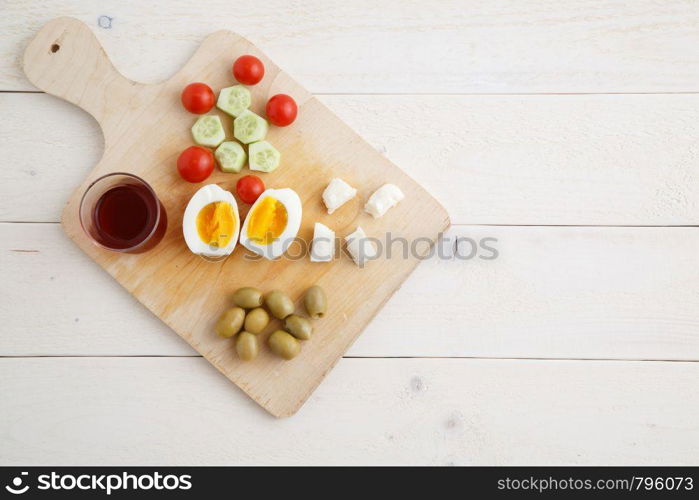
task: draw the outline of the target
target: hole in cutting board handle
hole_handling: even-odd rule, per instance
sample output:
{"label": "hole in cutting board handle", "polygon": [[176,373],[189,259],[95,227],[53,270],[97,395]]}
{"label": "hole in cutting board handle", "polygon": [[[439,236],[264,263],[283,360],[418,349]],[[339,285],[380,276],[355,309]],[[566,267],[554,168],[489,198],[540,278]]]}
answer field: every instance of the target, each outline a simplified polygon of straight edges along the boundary
{"label": "hole in cutting board handle", "polygon": [[55,53],[59,51],[60,49],[60,45],[55,43],[53,44],[52,44],[50,49],[51,53]]}

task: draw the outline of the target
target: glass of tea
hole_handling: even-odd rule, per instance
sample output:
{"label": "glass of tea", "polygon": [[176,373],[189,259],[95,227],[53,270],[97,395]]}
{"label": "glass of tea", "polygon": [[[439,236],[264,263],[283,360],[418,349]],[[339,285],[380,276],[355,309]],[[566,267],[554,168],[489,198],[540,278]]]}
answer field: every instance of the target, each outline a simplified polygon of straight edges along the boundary
{"label": "glass of tea", "polygon": [[167,217],[165,209],[152,188],[142,179],[132,174],[117,172],[100,177],[88,187],[81,200],[79,211],[81,225],[88,236],[99,246],[112,251],[131,253],[139,253],[149,250],[159,243],[165,233],[167,226]]}

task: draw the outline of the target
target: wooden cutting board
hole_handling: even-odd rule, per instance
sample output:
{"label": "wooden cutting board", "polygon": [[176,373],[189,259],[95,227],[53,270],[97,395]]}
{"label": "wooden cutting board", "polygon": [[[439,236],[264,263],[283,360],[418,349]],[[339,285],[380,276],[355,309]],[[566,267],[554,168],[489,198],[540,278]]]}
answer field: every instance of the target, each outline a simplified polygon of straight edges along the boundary
{"label": "wooden cutting board", "polygon": [[[104,156],[68,200],[61,219],[65,233],[83,250],[141,302],[247,394],[276,417],[293,415],[427,252],[440,233],[450,225],[447,213],[424,189],[374,149],[246,39],[229,31],[218,31],[207,37],[187,64],[168,81],[151,85],[130,81],[117,72],[89,27],[73,18],[58,18],[45,25],[30,43],[24,55],[24,70],[30,81],[40,89],[75,104],[91,114],[101,126],[105,143]],[[311,241],[314,222],[323,222],[343,238],[359,225],[370,235],[384,240],[387,233],[414,243],[416,253],[403,259],[401,243],[394,243],[391,259],[384,256],[360,269],[345,255],[331,263],[311,263],[308,259],[250,260],[241,244],[224,262],[210,263],[190,253],[184,242],[181,229],[183,211],[192,194],[204,184],[192,185],[179,178],[175,165],[179,152],[193,144],[189,130],[197,117],[183,110],[179,100],[184,85],[197,81],[206,82],[215,90],[235,84],[231,71],[232,62],[242,54],[253,54],[263,61],[267,70],[263,81],[252,88],[254,112],[263,115],[267,99],[278,92],[293,95],[300,107],[297,121],[287,128],[271,127],[267,138],[282,152],[282,164],[274,173],[262,174],[267,188],[291,187],[299,193],[304,207],[300,238]],[[263,341],[260,355],[253,362],[240,362],[235,353],[233,342],[214,335],[213,326],[220,313],[231,305],[231,293],[240,286],[254,286],[266,291],[277,289],[288,291],[302,312],[300,300],[304,291],[313,284],[320,284],[327,292],[330,308],[325,318],[314,322],[314,337],[302,345],[302,353],[290,362],[274,357]],[[84,235],[77,216],[80,197],[92,180],[114,171],[130,171],[150,182],[167,210],[169,222],[166,236],[156,248],[142,255],[123,255],[98,248]],[[402,188],[407,198],[377,221],[362,210],[368,195],[388,181]],[[341,177],[359,190],[358,196],[333,214],[328,215],[320,197],[332,177]],[[234,192],[237,179],[248,172],[246,167],[239,175],[225,174],[216,169],[208,181]],[[232,118],[214,110],[221,117],[228,136],[232,138]],[[249,208],[239,202],[242,219]],[[294,245],[290,251],[297,255],[304,249]],[[392,332],[398,343],[402,332]],[[262,337],[277,327],[275,322]]]}

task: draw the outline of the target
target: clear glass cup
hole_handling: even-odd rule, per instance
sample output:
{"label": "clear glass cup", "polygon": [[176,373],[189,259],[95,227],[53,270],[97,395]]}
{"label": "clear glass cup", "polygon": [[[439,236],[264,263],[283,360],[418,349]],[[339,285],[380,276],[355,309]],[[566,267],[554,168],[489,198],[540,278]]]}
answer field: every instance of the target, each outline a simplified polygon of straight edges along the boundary
{"label": "clear glass cup", "polygon": [[115,172],[98,178],[87,188],[80,202],[79,215],[82,228],[95,244],[108,250],[127,253],[141,253],[153,248],[163,239],[167,226],[167,214],[156,194],[149,184],[139,177],[129,173]]}

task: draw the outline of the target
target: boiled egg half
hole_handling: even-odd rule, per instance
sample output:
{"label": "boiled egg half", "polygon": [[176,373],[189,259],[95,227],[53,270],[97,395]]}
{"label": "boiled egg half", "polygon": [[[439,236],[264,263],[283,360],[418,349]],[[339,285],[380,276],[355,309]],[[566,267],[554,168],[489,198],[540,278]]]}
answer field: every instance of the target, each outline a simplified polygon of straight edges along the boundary
{"label": "boiled egg half", "polygon": [[240,225],[240,218],[236,202],[232,194],[215,184],[210,184],[199,189],[191,198],[184,212],[182,227],[185,241],[190,250],[195,254],[214,259],[219,259],[227,256],[232,253],[238,240]]}
{"label": "boiled egg half", "polygon": [[244,247],[270,260],[280,257],[289,247],[298,233],[302,216],[301,200],[296,192],[288,187],[281,189],[269,189],[263,192],[252,206],[245,220],[241,231],[240,242]]}

